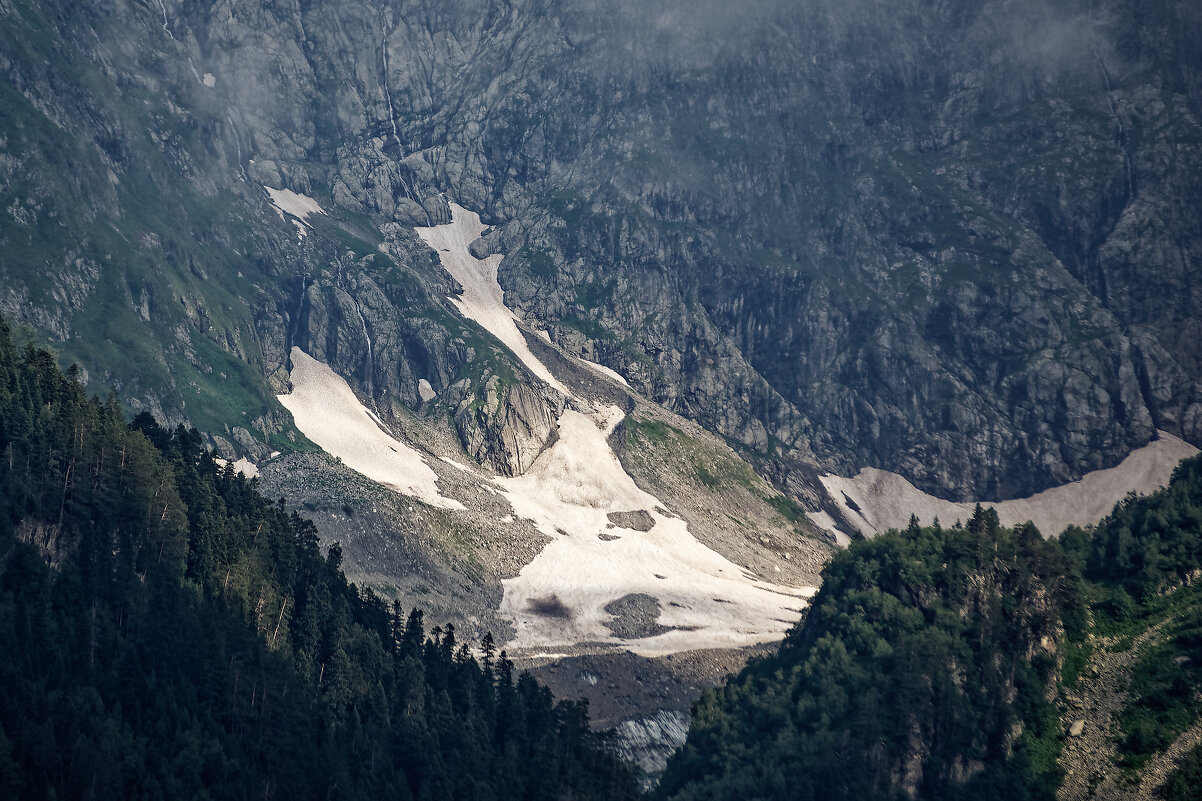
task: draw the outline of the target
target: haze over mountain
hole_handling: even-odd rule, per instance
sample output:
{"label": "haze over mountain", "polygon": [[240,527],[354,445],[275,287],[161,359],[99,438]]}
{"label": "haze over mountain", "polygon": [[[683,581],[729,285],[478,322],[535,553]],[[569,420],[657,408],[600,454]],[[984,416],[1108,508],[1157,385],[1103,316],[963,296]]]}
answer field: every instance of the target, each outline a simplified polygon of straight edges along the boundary
{"label": "haze over mountain", "polygon": [[660,760],[682,738],[694,694],[798,622],[834,549],[910,520],[970,520],[976,501],[996,502],[1002,524],[1036,520],[1045,536],[1093,523],[1129,491],[1151,492],[1202,443],[1202,49],[1202,10],[1188,0],[755,0],[746,3],[610,0],[281,0],[0,1],[0,312],[52,347],[87,387],[167,426],[195,426],[209,448],[306,512],[324,543],[341,542],[347,576],[473,638],[491,632],[563,695],[590,694],[603,725],[630,724]]}
{"label": "haze over mountain", "polygon": [[[942,497],[1000,499],[1029,493],[1113,464],[1163,430],[1198,444],[1198,230],[1197,13],[1189,3],[809,3],[759,3],[736,15],[722,4],[520,3],[117,4],[5,4],[6,185],[4,310],[47,331],[101,383],[174,421],[185,415],[216,435],[233,421],[259,442],[288,428],[267,387],[280,388],[292,344],[327,361],[387,410],[419,407],[419,379],[441,393],[467,373],[469,343],[442,311],[451,285],[410,227],[447,220],[446,195],[495,225],[479,247],[505,253],[499,276],[510,306],[564,347],[615,368],[641,393],[742,444],[783,486],[808,463],[825,469],[888,468]],[[319,216],[306,237],[271,210],[263,185],[310,195],[340,220],[331,227]],[[456,421],[465,441],[480,427],[484,462],[514,472],[498,415],[467,421]],[[238,387],[237,403],[210,394],[220,372]]]}

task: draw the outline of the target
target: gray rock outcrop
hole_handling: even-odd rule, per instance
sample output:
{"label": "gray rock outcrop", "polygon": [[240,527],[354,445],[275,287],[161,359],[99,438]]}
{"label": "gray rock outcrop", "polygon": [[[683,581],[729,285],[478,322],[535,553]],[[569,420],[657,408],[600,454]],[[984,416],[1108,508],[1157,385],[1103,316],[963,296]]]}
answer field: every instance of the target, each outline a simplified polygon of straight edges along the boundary
{"label": "gray rock outcrop", "polygon": [[564,408],[563,398],[555,392],[527,384],[515,383],[504,385],[497,376],[492,376],[484,386],[484,393],[463,399],[455,410],[454,423],[464,449],[481,464],[487,465],[502,475],[513,476],[523,474],[543,450],[554,442],[557,432],[557,421]]}

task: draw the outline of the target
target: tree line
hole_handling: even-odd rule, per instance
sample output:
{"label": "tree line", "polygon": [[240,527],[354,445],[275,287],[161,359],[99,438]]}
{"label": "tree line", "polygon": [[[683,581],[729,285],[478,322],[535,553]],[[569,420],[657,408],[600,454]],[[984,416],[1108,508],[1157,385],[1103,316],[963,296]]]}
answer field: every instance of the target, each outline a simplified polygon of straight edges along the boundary
{"label": "tree line", "polygon": [[19,799],[84,798],[309,799],[619,799],[639,796],[636,777],[589,727],[585,703],[559,701],[527,675],[515,676],[513,664],[488,636],[473,649],[448,626],[427,631],[419,608],[407,611],[346,580],[337,544],[322,553],[313,523],[259,493],[255,482],[215,462],[196,430],[163,428],[147,413],[127,423],[116,400],[88,397],[72,368],[64,376],[50,350],[15,344],[9,326],[0,319],[0,751],[0,797]]}
{"label": "tree line", "polygon": [[[759,660],[698,702],[688,741],[670,762],[657,797],[679,801],[702,799],[1054,799],[1062,778],[1058,762],[1068,725],[1054,704],[1059,692],[1077,687],[1098,636],[1126,642],[1153,624],[1164,622],[1164,642],[1142,653],[1133,670],[1126,705],[1118,714],[1118,769],[1133,773],[1202,718],[1202,523],[1202,456],[1181,462],[1168,487],[1147,497],[1128,496],[1105,520],[1087,530],[1073,527],[1046,541],[1031,523],[1014,529],[1001,527],[994,510],[978,507],[966,525],[921,527],[912,517],[910,527],[853,545],[832,560],[806,617],[788,635],[779,652]],[[1166,799],[1202,798],[1202,749],[1190,752],[1161,791]]]}

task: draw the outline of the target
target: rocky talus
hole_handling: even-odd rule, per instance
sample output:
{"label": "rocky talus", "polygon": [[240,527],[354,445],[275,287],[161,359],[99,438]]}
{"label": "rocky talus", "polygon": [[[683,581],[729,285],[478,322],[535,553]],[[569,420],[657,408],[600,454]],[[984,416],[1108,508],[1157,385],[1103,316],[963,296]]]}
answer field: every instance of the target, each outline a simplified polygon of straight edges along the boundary
{"label": "rocky talus", "polygon": [[1183,758],[1202,741],[1202,722],[1197,722],[1181,733],[1171,745],[1151,759],[1136,772],[1125,772],[1119,763],[1117,743],[1121,740],[1117,716],[1131,701],[1129,686],[1133,667],[1147,649],[1164,641],[1166,628],[1173,621],[1167,620],[1152,626],[1127,643],[1115,638],[1102,638],[1095,641],[1094,650],[1076,689],[1061,691],[1062,720],[1066,723],[1065,739],[1059,761],[1064,777],[1057,794],[1058,801],[1140,801],[1156,797],[1157,791]]}

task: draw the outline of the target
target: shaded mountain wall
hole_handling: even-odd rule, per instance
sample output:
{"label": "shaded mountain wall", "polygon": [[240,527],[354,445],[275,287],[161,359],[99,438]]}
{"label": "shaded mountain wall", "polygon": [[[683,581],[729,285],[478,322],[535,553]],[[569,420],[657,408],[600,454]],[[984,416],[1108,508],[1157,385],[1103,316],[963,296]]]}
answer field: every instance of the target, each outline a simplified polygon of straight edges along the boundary
{"label": "shaded mountain wall", "polygon": [[[1201,197],[1199,11],[1189,2],[758,2],[736,16],[713,4],[586,2],[115,3],[101,7],[9,1],[2,6],[5,134],[4,309],[34,322],[142,406],[194,417],[214,431],[251,406],[267,437],[285,427],[265,388],[293,343],[315,348],[385,407],[418,408],[421,377],[440,393],[465,377],[469,394],[514,367],[489,341],[451,315],[440,300],[453,289],[410,227],[446,219],[446,193],[495,224],[480,247],[506,254],[500,270],[508,301],[562,345],[620,370],[638,390],[743,445],[764,472],[802,496],[806,465],[848,471],[867,464],[901,472],[922,488],[950,498],[1018,496],[1114,463],[1162,429],[1202,442],[1198,201]],[[332,213],[303,239],[267,205],[258,184],[306,192]],[[176,377],[189,366],[203,397],[210,367],[251,388],[237,405],[192,397]],[[105,329],[116,318],[143,333],[127,344]],[[136,371],[120,364],[130,346],[146,352]]]}

